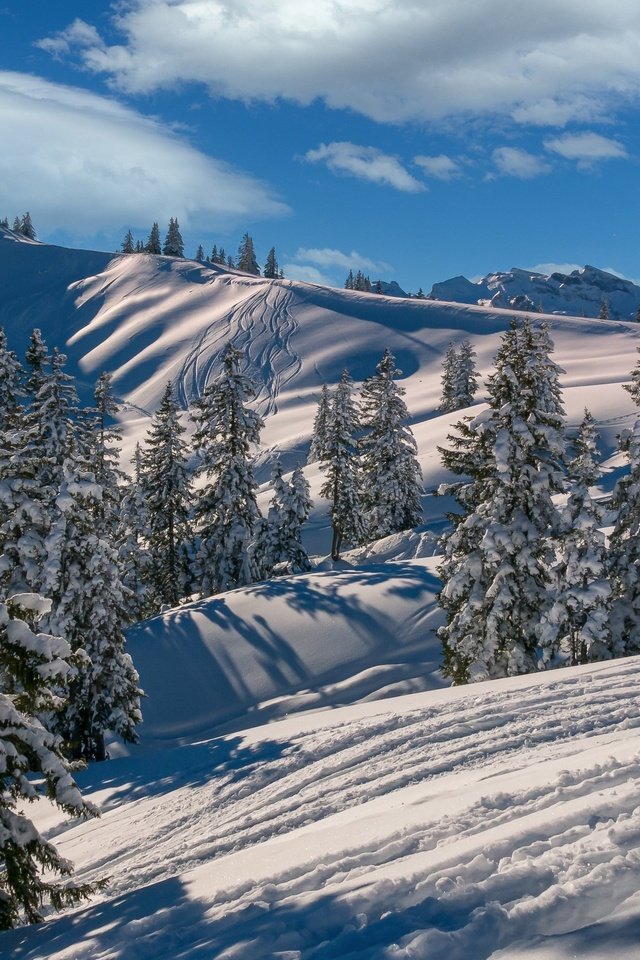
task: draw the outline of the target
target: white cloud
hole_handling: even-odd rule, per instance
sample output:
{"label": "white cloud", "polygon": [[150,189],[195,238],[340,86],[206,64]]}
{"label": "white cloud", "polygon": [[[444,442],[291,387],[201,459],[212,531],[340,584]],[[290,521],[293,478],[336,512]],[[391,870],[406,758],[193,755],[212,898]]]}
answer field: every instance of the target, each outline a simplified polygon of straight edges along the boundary
{"label": "white cloud", "polygon": [[353,269],[369,270],[374,272],[389,271],[393,269],[390,265],[382,261],[375,261],[354,251],[347,253],[331,248],[299,248],[294,257],[295,261],[309,262],[325,268],[338,267],[346,270]]}
{"label": "white cloud", "polygon": [[422,168],[426,174],[437,179],[447,181],[455,178],[461,175],[462,171],[459,162],[445,155],[430,156],[421,155],[414,157],[414,162]]}
{"label": "white cloud", "polygon": [[566,159],[577,161],[579,167],[585,169],[593,166],[596,162],[607,159],[625,159],[628,155],[625,147],[619,141],[604,137],[593,132],[586,132],[574,134],[566,134],[557,138],[545,140],[544,145],[548,151],[558,154]]}
{"label": "white cloud", "polygon": [[543,274],[548,276],[554,273],[559,273],[567,275],[576,270],[582,269],[584,265],[567,262],[560,263],[550,262],[544,262],[525,268],[530,272]]}
{"label": "white cloud", "polygon": [[314,266],[308,264],[292,263],[285,263],[282,268],[285,276],[289,279],[329,286],[335,285],[335,279],[324,274]]}
{"label": "white cloud", "polygon": [[[514,115],[528,122],[561,123],[600,111],[612,100],[636,97],[640,91],[640,6],[633,0],[523,0],[515,5],[499,0],[452,3],[448,0],[393,0],[280,0],[275,5],[241,0],[130,0],[119,6],[115,21],[124,42],[110,47],[100,42],[87,46],[81,35],[78,53],[86,68],[107,74],[119,88],[132,92],[148,92],[184,81],[204,82],[215,95],[248,101],[286,99],[307,105],[318,97],[331,107],[352,109],[379,121],[398,121],[457,115],[461,113]],[[65,31],[50,40],[70,43],[74,39]]]}
{"label": "white cloud", "polygon": [[57,228],[72,231],[75,236],[92,236],[98,224],[103,230],[120,229],[124,223],[140,227],[178,215],[182,227],[227,223],[246,222],[247,217],[279,215],[288,210],[264,184],[222,162],[202,154],[161,124],[111,100],[70,87],[56,84],[29,75],[0,71],[0,122],[4,143],[13,146],[0,152],[0,209],[9,214],[24,209],[31,210],[41,234]]}
{"label": "white cloud", "polygon": [[492,159],[498,175],[515,177],[521,179],[531,179],[549,173],[551,169],[550,165],[540,158],[521,149],[504,146],[495,149],[492,154]]}
{"label": "white cloud", "polygon": [[42,39],[36,42],[36,46],[50,53],[57,58],[70,54],[72,48],[91,49],[103,49],[104,45],[95,27],[77,17],[69,26],[52,37]]}
{"label": "white cloud", "polygon": [[317,149],[308,151],[303,158],[310,162],[324,162],[332,172],[345,173],[373,183],[390,186],[404,192],[421,192],[426,190],[426,186],[414,178],[403,166],[397,158],[386,154],[374,147],[356,145],[347,141],[319,145]]}

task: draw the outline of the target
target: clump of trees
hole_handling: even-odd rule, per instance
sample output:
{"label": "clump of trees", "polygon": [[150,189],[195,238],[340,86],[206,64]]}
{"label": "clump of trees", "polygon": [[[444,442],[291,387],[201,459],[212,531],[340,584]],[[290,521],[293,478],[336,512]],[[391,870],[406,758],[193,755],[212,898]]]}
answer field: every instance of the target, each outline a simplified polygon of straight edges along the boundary
{"label": "clump of trees", "polygon": [[351,377],[346,369],[332,394],[324,385],[314,423],[309,459],[320,461],[325,473],[321,494],[329,500],[332,525],[331,557],[338,561],[343,543],[355,546],[413,527],[421,521],[422,476],[414,436],[406,423],[408,412],[403,398],[404,390],[396,381],[401,374],[390,351],[386,350],[373,375],[364,381],[359,400],[354,397]]}
{"label": "clump of trees", "polygon": [[26,237],[34,241],[37,237],[30,213],[27,211],[21,216],[16,215],[10,228],[8,218],[4,218],[0,220],[0,226],[6,229],[10,229],[15,233]]}
{"label": "clump of trees", "polygon": [[[550,357],[553,347],[546,325],[536,327],[527,319],[513,322],[503,338],[488,385],[488,407],[477,416],[462,418],[441,454],[443,462],[460,480],[441,486],[440,493],[453,495],[458,503],[442,542],[443,557],[438,571],[444,583],[438,599],[448,619],[439,632],[443,644],[446,674],[456,683],[512,675],[550,667],[587,662],[640,652],[640,421],[621,438],[621,449],[629,460],[629,474],[618,481],[611,501],[613,530],[608,546],[602,532],[603,512],[591,492],[598,479],[595,423],[586,410],[576,438],[568,438],[559,383],[560,370]],[[637,402],[640,370],[638,366],[627,388]]]}

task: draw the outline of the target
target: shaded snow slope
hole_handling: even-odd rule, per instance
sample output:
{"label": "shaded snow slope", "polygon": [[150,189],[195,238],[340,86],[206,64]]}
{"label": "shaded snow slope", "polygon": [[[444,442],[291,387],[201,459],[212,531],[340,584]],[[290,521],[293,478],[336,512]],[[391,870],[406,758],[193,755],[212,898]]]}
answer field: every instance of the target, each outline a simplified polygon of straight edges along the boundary
{"label": "shaded snow slope", "polygon": [[629,960],[636,957],[640,904],[640,660],[635,659],[422,694],[301,716],[201,744],[93,766],[79,780],[104,813],[100,821],[73,826],[42,816],[62,852],[76,862],[81,878],[112,875],[104,899],[37,927],[0,934],[0,952],[17,960],[267,960],[521,960],[525,959]]}
{"label": "shaded snow slope", "polygon": [[433,601],[439,585],[434,573],[435,560],[383,564],[354,569],[338,563],[336,570],[274,580],[242,588],[175,610],[132,627],[128,632],[128,644],[147,697],[141,734],[144,746],[192,741],[235,726],[258,723],[311,707],[325,709],[362,700],[441,686],[441,649],[434,632],[442,618]]}

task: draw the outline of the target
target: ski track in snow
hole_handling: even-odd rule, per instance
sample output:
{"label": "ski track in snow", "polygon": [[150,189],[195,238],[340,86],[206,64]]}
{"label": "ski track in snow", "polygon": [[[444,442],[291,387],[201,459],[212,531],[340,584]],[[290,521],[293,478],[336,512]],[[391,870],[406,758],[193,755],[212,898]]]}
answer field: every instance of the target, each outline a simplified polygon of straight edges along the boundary
{"label": "ski track in snow", "polygon": [[[544,678],[546,682],[510,689],[494,683],[430,703],[428,694],[409,699],[419,707],[400,711],[390,702],[376,714],[333,722],[323,714],[319,728],[300,733],[292,720],[248,735],[163,753],[170,776],[157,772],[149,784],[109,786],[110,774],[117,780],[118,760],[108,765],[103,819],[61,832],[55,842],[78,864],[80,877],[110,875],[109,897],[137,897],[141,887],[180,879],[204,912],[194,932],[184,899],[178,898],[153,925],[147,920],[123,953],[102,949],[99,935],[68,955],[80,959],[126,956],[127,960],[162,960],[166,957],[319,960],[331,958],[485,960],[519,940],[565,933],[607,916],[637,890],[640,870],[640,661],[632,660]],[[42,955],[27,949],[14,955],[31,960]],[[226,745],[223,760],[216,765],[216,750]],[[50,921],[52,933],[69,919]],[[72,916],[82,930],[82,911]],[[158,941],[158,922],[167,940]]]}
{"label": "ski track in snow", "polygon": [[218,372],[220,352],[228,340],[246,353],[248,373],[254,377],[259,387],[256,399],[257,408],[264,417],[278,412],[277,398],[280,392],[301,370],[302,361],[292,348],[291,340],[299,325],[290,309],[293,294],[291,290],[273,283],[260,286],[256,292],[234,306],[224,319],[224,328],[218,318],[204,330],[186,357],[177,379],[176,388],[179,400],[185,407],[195,397],[200,396],[214,373]]}

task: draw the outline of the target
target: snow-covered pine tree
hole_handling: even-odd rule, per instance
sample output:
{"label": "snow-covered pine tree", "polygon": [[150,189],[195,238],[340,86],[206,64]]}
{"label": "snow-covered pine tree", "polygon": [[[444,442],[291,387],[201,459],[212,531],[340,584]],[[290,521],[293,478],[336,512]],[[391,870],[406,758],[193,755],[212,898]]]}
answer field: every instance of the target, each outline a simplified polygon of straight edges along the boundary
{"label": "snow-covered pine tree", "polygon": [[34,594],[21,594],[0,602],[0,931],[25,923],[34,923],[43,920],[42,908],[47,903],[58,909],[81,902],[104,884],[78,884],[72,878],[72,865],[60,856],[53,844],[44,839],[22,808],[39,795],[45,795],[68,814],[81,817],[94,815],[95,811],[84,802],[61,753],[59,741],[34,718],[34,714],[59,708],[63,702],[52,686],[64,692],[69,671],[66,659],[71,651],[65,640],[44,634],[38,627],[39,616],[49,608],[49,602]]}
{"label": "snow-covered pine tree", "polygon": [[160,237],[159,226],[157,222],[154,222],[144,248],[145,252],[149,254],[160,255],[162,252]]}
{"label": "snow-covered pine tree", "polygon": [[195,259],[199,261],[204,261],[205,259],[204,250],[202,244],[199,244],[196,252]]}
{"label": "snow-covered pine tree", "polygon": [[199,474],[206,479],[196,501],[195,514],[200,542],[197,556],[200,590],[205,596],[251,582],[253,578],[249,546],[260,514],[256,502],[257,486],[253,471],[251,449],[258,444],[263,422],[258,413],[246,406],[255,395],[255,385],[240,369],[243,353],[229,342],[222,356],[223,371],[205,390],[194,406],[195,435],[194,444],[200,459]]}
{"label": "snow-covered pine tree", "polygon": [[553,602],[543,616],[538,634],[543,663],[551,665],[576,664],[605,659],[611,656],[609,620],[611,587],[607,579],[607,556],[604,535],[600,528],[602,524],[602,509],[591,496],[589,488],[596,484],[600,471],[596,461],[597,445],[595,421],[587,409],[575,443],[575,455],[569,467],[570,493],[567,505],[562,513],[557,546],[557,559],[552,571],[552,586]]}
{"label": "snow-covered pine tree", "polygon": [[329,500],[332,526],[331,558],[339,561],[341,546],[345,542],[355,545],[363,541],[364,530],[360,499],[359,468],[355,433],[359,430],[359,413],[352,395],[352,380],[345,369],[335,390],[328,419],[326,444],[322,461],[326,479],[320,491],[321,496]]}
{"label": "snow-covered pine tree", "polygon": [[447,614],[447,624],[439,630],[445,653],[445,672],[457,683],[528,672],[539,662],[536,638],[538,624],[549,602],[550,566],[553,561],[552,537],[559,531],[559,515],[551,497],[562,490],[565,447],[562,410],[557,385],[558,369],[545,351],[550,343],[547,332],[535,332],[527,319],[519,326],[515,320],[505,335],[495,361],[495,372],[489,379],[489,409],[473,419],[467,418],[457,425],[458,435],[449,438],[453,448],[441,451],[445,466],[467,479],[441,487],[440,493],[454,493],[463,512],[452,516],[453,529],[442,537],[444,555],[439,570],[444,585],[438,597]]}
{"label": "snow-covered pine tree", "polygon": [[289,570],[293,573],[305,572],[311,569],[311,564],[307,553],[302,544],[302,528],[308,517],[313,504],[310,495],[310,487],[301,467],[297,466],[293,471],[289,485],[288,495],[283,512],[282,525],[286,534],[286,551]]}
{"label": "snow-covered pine tree", "polygon": [[128,229],[121,246],[121,252],[125,254],[132,254],[135,252],[135,248],[133,235],[130,229]]}
{"label": "snow-covered pine tree", "polygon": [[62,736],[72,757],[76,759],[105,760],[105,733],[109,730],[128,742],[137,742],[136,726],[141,720],[139,678],[126,651],[122,629],[126,616],[116,546],[108,540],[101,508],[102,490],[88,464],[83,459],[83,448],[80,444],[63,463],[63,474],[56,502],[58,513],[45,542],[47,553],[43,574],[43,589],[52,601],[51,611],[45,619],[45,626],[52,632],[65,636],[73,650],[81,655],[79,665],[69,684],[69,701],[56,718],[56,729]]}
{"label": "snow-covered pine tree", "polygon": [[328,426],[332,401],[332,397],[327,384],[323,384],[320,398],[313,426],[311,442],[307,462],[309,463],[326,458],[328,431]]}
{"label": "snow-covered pine tree", "polygon": [[[615,657],[640,652],[640,418],[630,430],[623,433],[620,439],[620,450],[626,454],[629,464],[629,472],[617,482],[612,498],[612,507],[615,513],[615,521],[609,544],[609,572],[613,594],[611,617],[612,650]],[[640,360],[632,374],[632,383],[624,386],[640,406]]]}
{"label": "snow-covered pine tree", "polygon": [[279,268],[274,246],[269,250],[264,267],[263,274],[264,277],[270,279],[275,279],[279,277]]}
{"label": "snow-covered pine tree", "polygon": [[148,512],[148,548],[151,561],[151,591],[157,610],[163,605],[176,606],[191,592],[190,569],[190,547],[192,539],[190,524],[192,493],[187,446],[183,438],[186,429],[180,421],[180,410],[174,395],[173,384],[168,381],[159,407],[152,420],[143,451],[141,481]]}
{"label": "snow-covered pine tree", "polygon": [[121,435],[117,431],[114,425],[119,406],[113,396],[112,377],[110,373],[103,372],[98,379],[94,392],[95,407],[85,413],[86,427],[83,438],[88,447],[88,461],[92,466],[96,481],[103,489],[99,510],[101,525],[110,540],[114,539],[118,526],[121,497],[120,484],[125,477],[119,467]]}
{"label": "snow-covered pine tree", "polygon": [[29,390],[27,407],[12,440],[13,448],[8,463],[4,465],[0,482],[0,500],[2,504],[2,526],[0,530],[0,580],[4,594],[40,590],[42,584],[42,572],[46,554],[45,541],[57,511],[56,500],[61,485],[63,464],[75,441],[75,419],[77,412],[77,395],[71,379],[64,371],[66,358],[55,349],[49,373],[49,358],[38,330],[34,332],[27,356],[31,370],[27,383]]}
{"label": "snow-covered pine tree", "polygon": [[180,257],[184,257],[184,245],[179,226],[178,219],[172,217],[169,222],[168,229],[162,249],[162,253],[167,256]]}
{"label": "snow-covered pine tree", "polygon": [[24,372],[16,354],[9,348],[4,330],[0,326],[0,435],[2,439],[2,446],[5,451],[10,438],[9,434],[18,424],[17,422],[20,416],[20,398],[24,396],[24,390],[22,384]]}
{"label": "snow-covered pine tree", "polygon": [[257,261],[252,237],[247,233],[245,233],[239,247],[237,261],[237,269],[256,276],[260,276],[260,270]]}
{"label": "snow-covered pine tree", "polygon": [[143,493],[141,480],[142,470],[142,451],[139,443],[136,447],[132,462],[134,466],[134,476],[125,483],[120,506],[117,537],[120,575],[124,591],[126,617],[129,622],[141,620],[153,614],[154,608],[152,593],[152,574],[151,559],[148,548],[149,522],[146,500]]}
{"label": "snow-covered pine tree", "polygon": [[36,233],[30,213],[27,211],[22,217],[20,223],[20,233],[29,239],[34,240],[36,239]]}
{"label": "snow-covered pine tree", "polygon": [[408,413],[403,397],[406,391],[394,381],[403,372],[397,369],[393,355],[387,348],[376,368],[376,374],[364,380],[360,396],[361,424],[366,430],[360,441],[361,501],[365,540],[370,541],[416,526],[422,519],[421,497],[423,492],[422,473],[417,457],[417,446],[411,430],[406,424]]}
{"label": "snow-covered pine tree", "polygon": [[12,231],[17,234],[21,234],[21,218],[17,215],[16,215],[13,222],[12,227]]}
{"label": "snow-covered pine tree", "polygon": [[276,565],[283,560],[286,552],[284,525],[284,514],[289,492],[288,483],[284,480],[282,464],[279,457],[275,457],[272,472],[272,496],[266,518],[258,518],[254,530],[254,541],[251,551],[255,579],[266,579],[272,576]]}
{"label": "snow-covered pine tree", "polygon": [[476,354],[469,340],[465,337],[457,350],[453,343],[449,343],[443,364],[441,401],[439,409],[445,412],[449,412],[467,407],[471,405],[477,390],[478,378],[475,365]]}
{"label": "snow-covered pine tree", "polygon": [[[623,389],[630,393],[636,405],[640,406],[640,359],[638,359],[634,368],[631,374],[631,383],[627,384],[623,384]],[[640,353],[640,348],[637,348],[637,352]]]}
{"label": "snow-covered pine tree", "polygon": [[458,355],[454,343],[450,341],[448,345],[443,364],[441,380],[442,381],[441,396],[439,410],[446,412],[450,412],[459,409],[456,399],[455,390],[457,378],[457,373]]}

